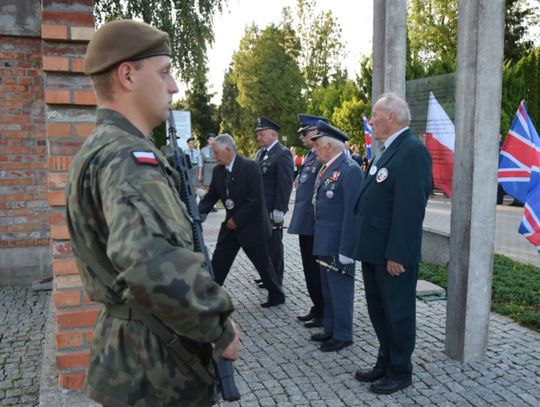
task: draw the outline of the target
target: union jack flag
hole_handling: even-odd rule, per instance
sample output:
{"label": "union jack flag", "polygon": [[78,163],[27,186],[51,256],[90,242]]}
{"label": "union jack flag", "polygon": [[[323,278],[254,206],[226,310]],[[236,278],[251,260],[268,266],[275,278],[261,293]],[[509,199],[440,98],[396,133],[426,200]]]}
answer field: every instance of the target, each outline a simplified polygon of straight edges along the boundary
{"label": "union jack flag", "polygon": [[540,139],[536,130],[528,115],[524,102],[522,100],[518,109],[500,153],[498,177],[499,182],[507,193],[516,199],[525,203],[525,211],[518,232],[522,234],[540,251]]}
{"label": "union jack flag", "polygon": [[365,139],[365,147],[367,159],[370,160],[371,158],[371,149],[372,133],[372,129],[369,123],[369,121],[365,114],[362,114],[363,126],[364,133]]}

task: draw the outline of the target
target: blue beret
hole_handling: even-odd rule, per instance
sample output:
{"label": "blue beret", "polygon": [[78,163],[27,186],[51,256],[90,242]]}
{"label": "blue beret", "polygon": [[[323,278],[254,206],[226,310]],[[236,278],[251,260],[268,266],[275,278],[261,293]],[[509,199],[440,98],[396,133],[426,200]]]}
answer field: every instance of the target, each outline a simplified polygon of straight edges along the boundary
{"label": "blue beret", "polygon": [[281,127],[276,123],[267,118],[267,117],[262,116],[258,118],[255,130],[256,131],[267,129],[271,129],[277,132],[279,131]]}
{"label": "blue beret", "polygon": [[349,137],[345,133],[323,121],[319,120],[317,123],[317,127],[318,133],[310,138],[313,140],[325,136],[333,138],[338,140],[342,142],[348,141]]}
{"label": "blue beret", "polygon": [[315,129],[317,125],[317,122],[320,120],[327,123],[328,119],[326,117],[304,114],[298,114],[298,119],[300,128],[297,131],[297,133],[301,133],[306,131]]}

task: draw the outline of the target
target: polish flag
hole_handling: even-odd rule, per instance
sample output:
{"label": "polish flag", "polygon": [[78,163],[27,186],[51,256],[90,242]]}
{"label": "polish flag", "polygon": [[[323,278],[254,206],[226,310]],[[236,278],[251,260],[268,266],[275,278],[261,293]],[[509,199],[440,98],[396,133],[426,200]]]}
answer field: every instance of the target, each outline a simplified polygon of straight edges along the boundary
{"label": "polish flag", "polygon": [[434,187],[440,189],[448,196],[452,196],[452,177],[454,161],[455,128],[451,120],[436,99],[432,92],[430,92],[429,104],[426,127],[426,146],[432,158],[432,167]]}

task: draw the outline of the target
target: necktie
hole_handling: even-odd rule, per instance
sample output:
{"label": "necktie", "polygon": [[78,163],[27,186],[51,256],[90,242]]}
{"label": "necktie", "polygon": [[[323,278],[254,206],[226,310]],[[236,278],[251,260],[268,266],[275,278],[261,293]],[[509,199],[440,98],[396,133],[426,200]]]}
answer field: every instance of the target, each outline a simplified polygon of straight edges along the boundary
{"label": "necktie", "polygon": [[259,159],[259,161],[262,161],[267,154],[267,149],[263,149],[261,152]]}
{"label": "necktie", "polygon": [[379,151],[374,158],[373,163],[374,166],[380,158],[384,152],[386,148],[384,145],[383,145],[381,149]]}
{"label": "necktie", "polygon": [[327,167],[325,163],[320,169],[317,175],[316,181],[315,182],[313,194],[312,199],[312,203],[316,208],[316,199],[317,193],[320,183],[321,178],[324,173],[325,172]]}

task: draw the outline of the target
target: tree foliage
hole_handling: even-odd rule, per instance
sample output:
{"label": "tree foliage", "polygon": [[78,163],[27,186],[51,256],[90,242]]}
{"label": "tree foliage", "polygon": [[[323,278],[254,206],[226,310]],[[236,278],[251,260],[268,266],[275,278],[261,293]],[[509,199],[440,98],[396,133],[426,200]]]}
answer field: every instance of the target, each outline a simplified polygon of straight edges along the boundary
{"label": "tree foliage", "polygon": [[179,71],[182,78],[187,82],[205,65],[207,47],[213,40],[213,18],[217,12],[221,12],[222,6],[226,0],[148,0],[94,0],[94,12],[96,23],[100,25],[105,22],[117,19],[140,19],[160,29],[169,33],[172,50],[172,58],[174,66]]}

